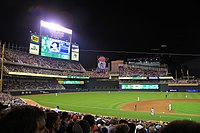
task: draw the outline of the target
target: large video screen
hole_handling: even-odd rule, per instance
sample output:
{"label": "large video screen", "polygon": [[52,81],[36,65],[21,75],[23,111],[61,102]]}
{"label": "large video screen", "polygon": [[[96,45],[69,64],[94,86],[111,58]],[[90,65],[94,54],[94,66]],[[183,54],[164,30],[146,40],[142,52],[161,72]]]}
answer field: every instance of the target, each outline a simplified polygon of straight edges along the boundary
{"label": "large video screen", "polygon": [[44,36],[42,36],[41,51],[41,56],[45,56],[55,58],[67,59],[70,60],[70,42],[68,42],[56,39],[51,38]]}
{"label": "large video screen", "polygon": [[146,85],[148,84],[144,85],[146,84],[140,85],[126,84],[122,84],[121,87],[123,89],[159,89],[159,86],[156,84],[152,84],[150,85],[151,84]]}

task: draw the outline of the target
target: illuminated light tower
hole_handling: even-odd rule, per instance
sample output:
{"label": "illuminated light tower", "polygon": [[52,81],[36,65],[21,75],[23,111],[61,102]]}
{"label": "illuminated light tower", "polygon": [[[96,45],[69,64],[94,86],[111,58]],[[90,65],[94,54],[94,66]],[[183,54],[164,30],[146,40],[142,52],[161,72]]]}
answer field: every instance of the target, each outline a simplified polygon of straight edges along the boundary
{"label": "illuminated light tower", "polygon": [[43,27],[47,27],[45,28],[51,29],[57,31],[61,31],[65,33],[73,35],[72,34],[72,30],[64,27],[57,24],[48,22],[41,20],[41,26]]}
{"label": "illuminated light tower", "polygon": [[53,23],[48,22],[41,20],[40,23],[40,37],[41,35],[41,27],[44,27],[50,29],[50,30],[59,31],[70,35],[70,43],[71,45],[72,31],[73,30],[64,27],[60,25]]}

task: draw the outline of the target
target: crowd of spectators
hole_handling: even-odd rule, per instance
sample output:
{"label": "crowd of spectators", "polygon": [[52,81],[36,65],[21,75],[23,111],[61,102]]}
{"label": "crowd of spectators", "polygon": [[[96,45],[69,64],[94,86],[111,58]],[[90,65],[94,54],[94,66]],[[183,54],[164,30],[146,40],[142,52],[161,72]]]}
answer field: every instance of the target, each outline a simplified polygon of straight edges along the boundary
{"label": "crowd of spectators", "polygon": [[70,76],[87,76],[93,78],[108,78],[110,74],[106,73],[102,73],[87,71],[85,69],[80,63],[81,62],[67,60],[55,58],[46,57],[37,55],[30,54],[26,52],[19,51],[10,49],[5,49],[4,60],[4,69],[7,73],[10,72],[22,72],[26,73],[43,74],[51,75]]}
{"label": "crowd of spectators", "polygon": [[[140,81],[129,79],[122,79],[121,78],[120,83],[131,83],[140,84],[144,83],[146,84],[150,83],[159,84],[199,84],[199,81],[196,79],[164,79],[160,80],[159,81],[159,77],[172,77],[168,75],[167,69],[161,68],[148,67],[140,66],[136,66],[125,64],[121,64],[119,67],[119,77],[146,77],[147,79],[143,80],[138,80]],[[148,77],[157,77],[158,79],[152,80],[153,79],[149,80],[148,79]]]}
{"label": "crowd of spectators", "polygon": [[84,71],[86,71],[85,70],[82,65],[78,62],[72,61],[67,61],[62,59],[54,58],[50,58],[42,56],[30,54],[25,52],[9,49],[5,49],[5,52],[4,57],[6,62],[9,62],[22,64],[34,66],[48,68],[64,70]]}
{"label": "crowd of spectators", "polygon": [[128,79],[124,80],[123,79],[118,82],[120,83],[124,83],[137,84],[160,84],[160,81],[158,80],[138,80],[140,81],[129,79],[130,80],[126,80]]}
{"label": "crowd of spectators", "polygon": [[5,69],[9,72],[21,72],[25,73],[42,74],[51,75],[68,76],[83,76],[93,78],[108,78],[109,76],[109,74],[102,73],[92,72],[87,72],[89,71],[79,73],[79,72],[66,71],[60,70],[48,69],[33,67],[28,66],[14,65],[10,64],[6,64],[5,67]]}
{"label": "crowd of spectators", "polygon": [[118,82],[120,83],[124,83],[137,84],[194,84],[198,85],[200,83],[199,80],[195,80],[191,79],[190,80],[184,79],[180,79],[176,80],[172,79],[166,80],[161,79],[163,80],[156,79],[158,80],[146,80],[148,79],[144,80],[138,80],[126,79],[122,79]]}
{"label": "crowd of spectators", "polygon": [[26,102],[25,102],[21,99],[17,97],[15,97],[9,94],[5,93],[0,93],[0,102],[2,105],[6,105],[7,108],[10,108],[16,106],[26,105]]}
{"label": "crowd of spectators", "polygon": [[167,83],[174,84],[199,84],[199,81],[194,79],[189,79],[191,80],[185,79],[180,79],[176,80],[172,80]]}
{"label": "crowd of spectators", "polygon": [[66,89],[61,85],[57,83],[59,82],[55,81],[51,81],[53,80],[45,82],[43,81],[34,81],[34,82],[30,80],[31,81],[15,80],[5,80],[3,84],[3,86],[4,90],[13,91],[20,91],[18,90],[22,91],[37,90],[61,90]]}
{"label": "crowd of spectators", "polygon": [[159,68],[150,67],[142,66],[136,66],[125,64],[121,65],[119,67],[119,76],[122,77],[135,77],[133,76],[138,77],[136,76],[141,77],[154,77],[156,76],[161,77],[168,76],[168,72],[167,69]]}

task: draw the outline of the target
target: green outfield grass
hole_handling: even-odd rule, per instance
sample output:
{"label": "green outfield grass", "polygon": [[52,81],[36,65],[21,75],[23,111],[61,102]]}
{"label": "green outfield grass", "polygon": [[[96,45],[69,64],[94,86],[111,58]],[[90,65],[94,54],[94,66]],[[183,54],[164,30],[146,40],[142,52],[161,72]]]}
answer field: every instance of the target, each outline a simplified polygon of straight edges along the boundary
{"label": "green outfield grass", "polygon": [[[110,116],[114,116],[118,117],[138,119],[149,120],[154,120],[171,121],[179,119],[186,119],[200,122],[200,103],[188,102],[176,102],[172,103],[173,109],[179,114],[166,114],[162,113],[160,114],[155,112],[155,116],[150,116],[150,112],[146,112],[122,111],[119,110],[120,106],[126,103],[136,101],[138,96],[140,97],[140,100],[154,100],[165,99],[166,92],[110,92],[112,93],[104,92],[84,92],[80,93],[59,93],[57,97],[55,94],[32,95],[19,96],[22,98],[26,98],[31,99],[42,105],[54,108],[57,106],[59,106],[61,110],[67,110],[76,112],[80,112],[101,115]],[[168,93],[168,99],[185,99],[186,94],[188,99],[200,99],[200,93],[187,93],[175,92],[173,93]],[[185,114],[194,114],[189,116],[183,115],[182,116],[183,112]]]}

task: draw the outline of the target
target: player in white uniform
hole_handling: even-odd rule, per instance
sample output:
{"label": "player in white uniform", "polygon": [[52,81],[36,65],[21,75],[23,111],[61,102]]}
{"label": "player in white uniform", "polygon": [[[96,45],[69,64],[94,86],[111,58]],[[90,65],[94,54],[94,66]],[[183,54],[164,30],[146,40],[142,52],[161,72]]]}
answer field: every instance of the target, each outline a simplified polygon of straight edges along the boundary
{"label": "player in white uniform", "polygon": [[172,106],[170,102],[169,105],[168,110],[171,111],[172,110]]}
{"label": "player in white uniform", "polygon": [[151,111],[151,115],[154,116],[154,108],[152,106]]}

